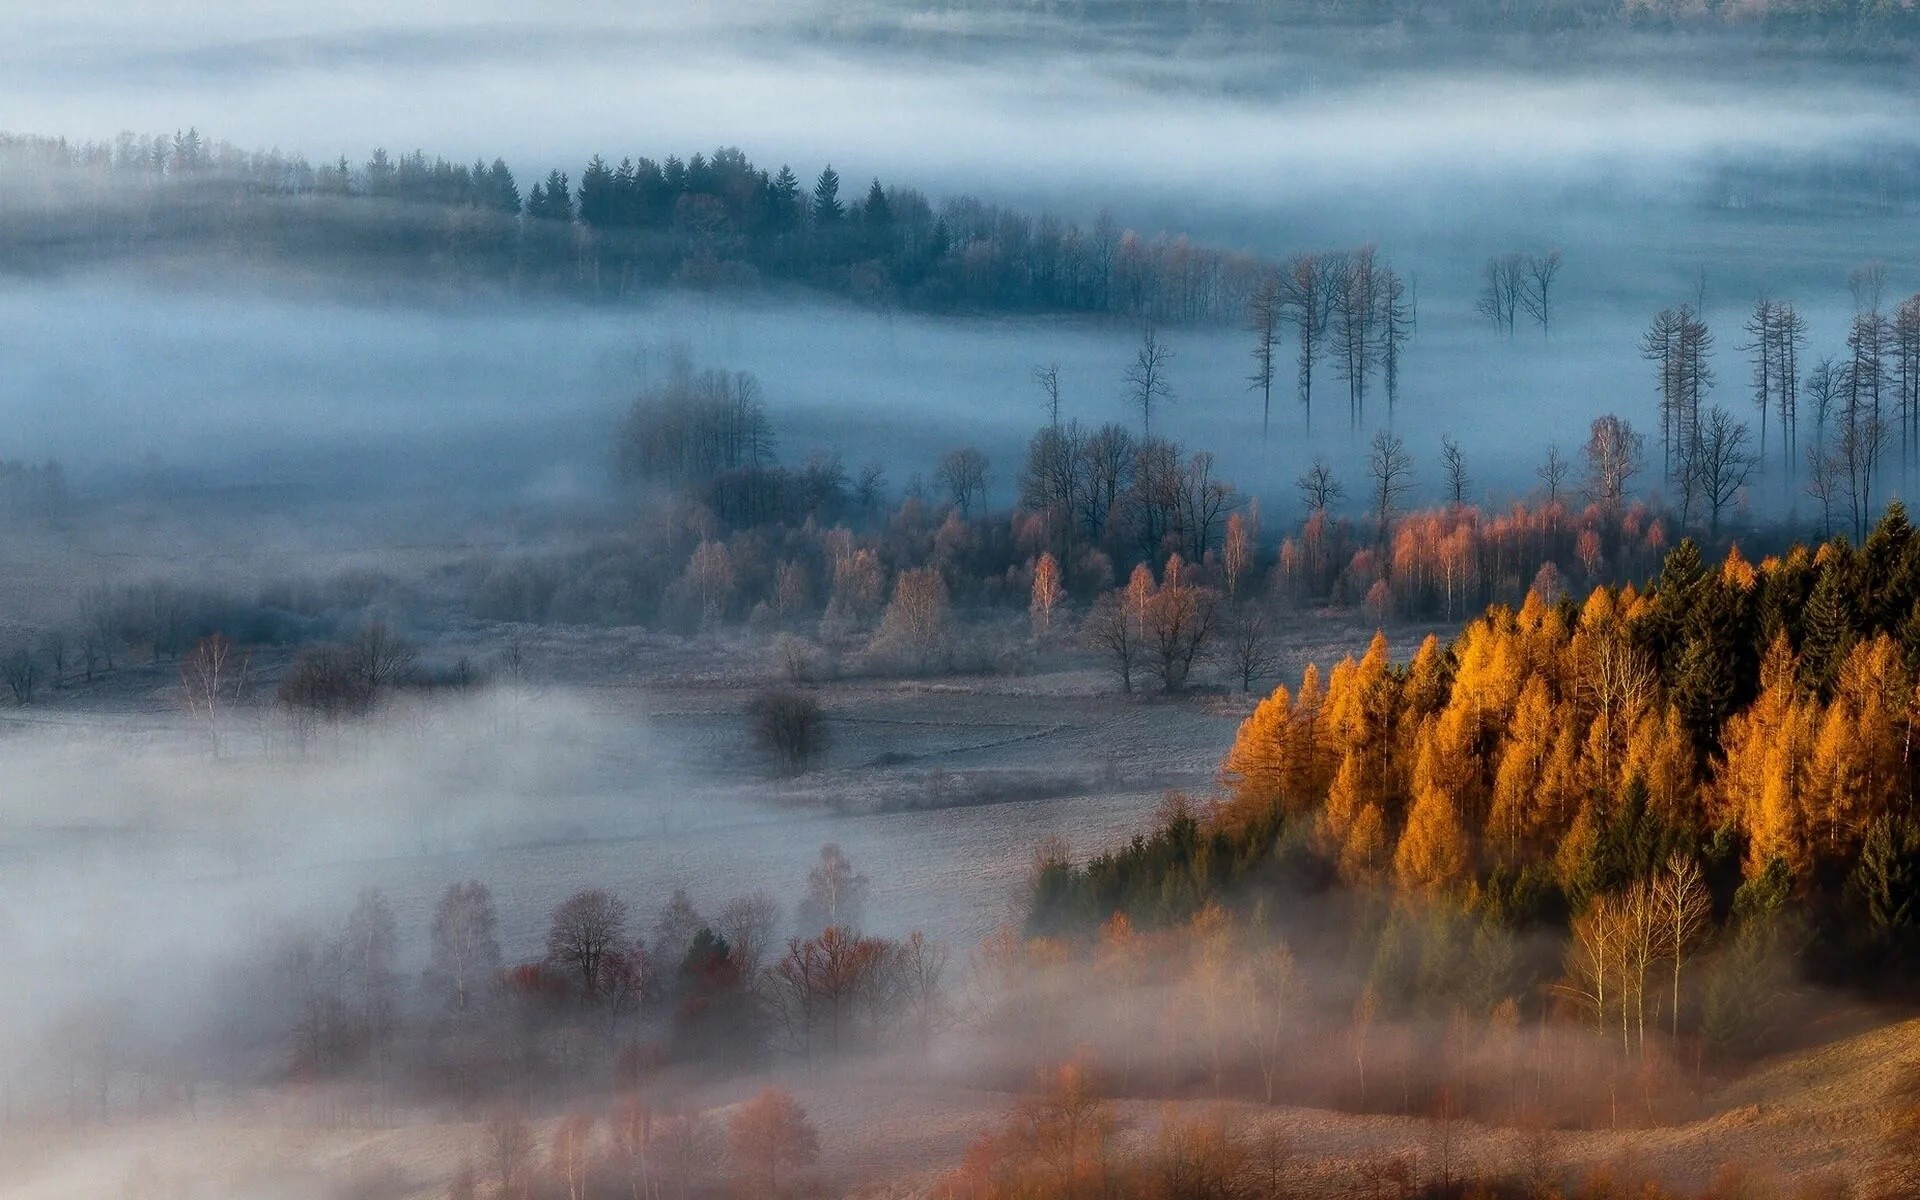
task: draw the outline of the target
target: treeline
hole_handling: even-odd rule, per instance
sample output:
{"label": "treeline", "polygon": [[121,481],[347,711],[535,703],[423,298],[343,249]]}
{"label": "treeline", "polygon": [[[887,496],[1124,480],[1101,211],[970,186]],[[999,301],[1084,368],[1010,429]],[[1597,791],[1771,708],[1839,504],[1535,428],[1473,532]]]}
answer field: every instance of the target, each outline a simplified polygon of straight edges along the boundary
{"label": "treeline", "polygon": [[908,186],[848,187],[830,165],[805,183],[789,167],[759,168],[731,147],[689,157],[590,159],[575,178],[557,168],[525,190],[502,159],[461,164],[415,152],[320,164],[276,151],[244,151],[189,131],[168,137],[124,135],[109,143],[0,134],[0,260],[20,269],[196,248],[275,260],[343,259],[359,270],[424,270],[444,279],[616,299],[666,285],[735,286],[782,281],[817,287],[866,303],[936,310],[1083,312],[1180,322],[1236,321],[1267,267],[1251,256],[1197,246],[1182,237],[1141,235],[1104,214],[1090,227],[1048,215],[1035,218],[964,196],[937,203]]}
{"label": "treeline", "polygon": [[[642,1088],[657,1102],[691,1080],[730,1077],[788,1061],[823,1063],[893,1051],[917,1053],[950,1023],[948,949],[917,932],[896,940],[862,932],[870,881],[830,844],[809,872],[806,891],[789,911],[764,891],[747,892],[704,914],[682,890],[645,917],[620,895],[601,888],[581,888],[552,909],[539,955],[510,958],[500,944],[500,914],[489,886],[473,879],[447,885],[418,933],[425,947],[407,946],[400,915],[381,890],[364,890],[336,925],[298,924],[273,932],[233,969],[234,1010],[207,1031],[207,1053],[168,1082],[225,1082],[238,1088],[267,1073],[308,1087],[345,1121],[385,1121],[401,1105],[439,1100],[484,1107],[504,1097],[523,1103]],[[136,1035],[111,1013],[75,1010],[48,1044],[72,1120],[107,1120],[158,1088],[128,1044]]]}
{"label": "treeline", "polygon": [[[1287,0],[1281,4],[1235,0],[1197,8],[1174,0],[1064,0],[1049,11],[1095,22],[1151,19],[1158,26],[1252,33],[1382,26],[1418,30],[1427,40],[1451,32],[1565,33],[1579,31],[1602,33],[1634,29],[1676,33],[1718,31],[1789,35],[1825,35],[1843,47],[1866,51],[1901,44],[1920,31],[1920,20],[1908,6],[1871,0],[1759,0],[1737,4],[1705,3],[1698,0],[1553,0],[1519,7],[1493,0],[1455,0],[1439,5],[1397,0],[1357,7],[1328,0]],[[999,0],[949,0],[938,8],[962,11],[991,11],[1016,7]]]}

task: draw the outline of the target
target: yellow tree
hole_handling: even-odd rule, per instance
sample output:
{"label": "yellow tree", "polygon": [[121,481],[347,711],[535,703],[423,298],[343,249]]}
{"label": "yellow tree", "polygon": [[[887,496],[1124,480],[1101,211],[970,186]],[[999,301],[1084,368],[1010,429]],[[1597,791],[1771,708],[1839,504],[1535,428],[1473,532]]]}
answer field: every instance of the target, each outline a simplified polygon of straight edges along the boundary
{"label": "yellow tree", "polygon": [[1548,815],[1540,804],[1540,783],[1552,751],[1557,725],[1553,701],[1544,677],[1536,675],[1525,686],[1500,752],[1487,822],[1487,835],[1510,857],[1517,856],[1523,843],[1532,844],[1542,819]]}
{"label": "yellow tree", "polygon": [[1302,761],[1307,747],[1301,743],[1292,699],[1283,685],[1262,701],[1242,723],[1221,768],[1221,781],[1230,795],[1235,810],[1249,814],[1292,809],[1307,802],[1311,793],[1305,786],[1309,763]]}
{"label": "yellow tree", "polygon": [[1412,806],[1395,854],[1394,867],[1397,881],[1404,890],[1432,895],[1445,892],[1464,877],[1469,866],[1465,834],[1454,795],[1450,791],[1445,770],[1440,761],[1442,753],[1431,738],[1423,745],[1420,761],[1416,766]]}
{"label": "yellow tree", "polygon": [[1043,552],[1034,563],[1030,602],[1030,619],[1034,636],[1039,639],[1047,636],[1052,630],[1055,611],[1066,596],[1058,563],[1051,552]]}
{"label": "yellow tree", "polygon": [[1697,824],[1694,781],[1694,750],[1683,719],[1677,708],[1669,703],[1661,713],[1646,713],[1635,725],[1626,750],[1623,779],[1640,781],[1646,788],[1649,808],[1664,821],[1676,827],[1691,828]]}
{"label": "yellow tree", "polygon": [[1349,826],[1337,860],[1337,869],[1342,880],[1352,886],[1371,885],[1380,881],[1388,864],[1389,836],[1385,817],[1379,803],[1369,801],[1362,806]]}

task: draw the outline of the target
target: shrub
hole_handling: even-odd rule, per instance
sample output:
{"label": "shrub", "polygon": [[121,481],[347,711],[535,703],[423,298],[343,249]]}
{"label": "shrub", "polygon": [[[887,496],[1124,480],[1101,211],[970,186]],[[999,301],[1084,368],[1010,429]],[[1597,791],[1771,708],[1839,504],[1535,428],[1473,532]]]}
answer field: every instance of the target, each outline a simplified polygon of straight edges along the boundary
{"label": "shrub", "polygon": [[784,688],[761,692],[749,706],[755,740],[762,749],[772,755],[784,770],[791,773],[803,771],[825,751],[827,738],[824,715],[818,701],[812,697]]}

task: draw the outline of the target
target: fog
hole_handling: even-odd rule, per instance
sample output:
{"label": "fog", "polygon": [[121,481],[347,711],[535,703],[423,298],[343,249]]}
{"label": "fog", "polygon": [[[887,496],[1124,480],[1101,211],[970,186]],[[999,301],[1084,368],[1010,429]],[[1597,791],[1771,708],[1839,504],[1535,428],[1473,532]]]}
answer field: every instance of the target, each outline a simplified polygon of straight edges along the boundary
{"label": "fog", "polygon": [[[988,454],[990,494],[1009,503],[1028,437],[1046,418],[1030,372],[1040,362],[1061,364],[1063,418],[1138,427],[1122,378],[1139,336],[1132,328],[1080,320],[955,318],[876,313],[824,301],[777,303],[750,297],[669,297],[617,309],[547,302],[428,305],[303,299],[285,289],[239,295],[215,283],[164,292],[139,281],[92,277],[0,286],[0,315],[19,349],[0,361],[0,457],[58,460],[81,486],[103,495],[223,491],[247,506],[411,499],[435,531],[462,529],[464,516],[596,501],[609,493],[612,428],[635,392],[662,377],[674,352],[761,378],[784,461],[835,452],[851,468],[880,461],[897,492],[954,446],[977,445]],[[1472,310],[1474,277],[1463,249],[1443,247],[1392,259],[1420,282],[1419,330],[1407,353],[1394,421],[1416,459],[1417,499],[1440,498],[1439,435],[1448,431],[1466,447],[1478,496],[1496,502],[1528,493],[1549,443],[1573,456],[1592,417],[1612,410],[1656,432],[1655,388],[1637,343],[1650,311],[1691,298],[1699,268],[1708,269],[1707,319],[1720,335],[1716,400],[1747,414],[1739,326],[1755,293],[1797,295],[1810,327],[1809,358],[1842,351],[1851,310],[1844,273],[1896,236],[1876,221],[1836,246],[1809,244],[1797,259],[1742,262],[1730,226],[1706,227],[1682,246],[1571,242],[1560,311],[1550,339],[1525,329],[1505,339]],[[1368,436],[1389,420],[1377,385],[1362,425],[1350,429],[1344,385],[1320,363],[1311,431],[1292,385],[1289,339],[1270,432],[1263,440],[1259,394],[1248,389],[1247,337],[1235,330],[1170,330],[1172,399],[1155,426],[1191,448],[1214,451],[1225,476],[1285,519],[1297,510],[1290,483],[1317,456],[1331,462],[1358,497]],[[1753,489],[1756,508],[1777,510],[1785,487],[1760,479]]]}
{"label": "fog", "polygon": [[[407,980],[425,964],[425,927],[445,887],[471,877],[494,889],[506,964],[541,959],[552,909],[581,888],[608,887],[648,915],[680,887],[706,912],[754,888],[794,902],[823,843],[838,843],[871,880],[871,932],[927,931],[962,958],[1023,915],[1035,848],[1058,834],[1081,859],[1138,831],[1164,785],[1205,789],[1243,707],[1222,682],[1208,702],[1123,710],[1078,645],[1027,634],[1026,575],[988,575],[1015,602],[980,619],[977,683],[897,682],[866,661],[824,597],[831,565],[784,625],[742,601],[735,625],[597,632],[482,611],[473,594],[510,560],[689,533],[687,546],[725,540],[676,503],[615,481],[615,429],[634,398],[687,362],[758,378],[780,462],[883,466],[886,502],[929,492],[946,451],[979,447],[990,506],[1011,507],[1029,439],[1046,419],[1033,368],[1059,364],[1062,419],[1140,429],[1123,380],[1142,330],[1116,318],[923,312],[858,304],[803,287],[663,288],[614,302],[355,277],[352,269],[166,256],[0,276],[0,460],[59,463],[72,503],[0,537],[0,651],[50,631],[74,637],[89,598],[150,579],[230,591],[308,632],[263,644],[215,754],[182,704],[184,646],[123,644],[119,667],[66,666],[58,696],[0,712],[0,960],[37,986],[0,994],[0,1101],[57,1105],[68,1019],[104,1004],[138,1006],[138,1039],[191,1056],[220,1041],[253,994],[226,985],[287,927],[334,927],[365,887],[392,900]],[[925,12],[903,5],[570,3],[540,10],[501,3],[0,3],[0,126],[88,140],[175,128],[324,161],[385,149],[510,162],[524,191],[553,168],[738,146],[763,166],[838,167],[851,198],[870,180],[1126,225],[1269,258],[1370,245],[1411,284],[1418,309],[1393,412],[1376,380],[1357,421],[1329,356],[1316,365],[1311,427],[1295,393],[1292,335],[1281,342],[1270,429],[1249,381],[1251,336],[1236,327],[1169,325],[1171,395],[1153,430],[1199,452],[1281,531],[1302,514],[1293,480],[1317,458],[1331,463],[1359,514],[1368,438],[1390,424],[1414,457],[1413,504],[1442,499],[1441,436],[1465,448],[1471,499],[1496,507],[1534,492],[1548,446],[1575,460],[1593,417],[1618,412],[1659,444],[1654,375],[1638,344],[1653,312],[1696,301],[1718,338],[1712,400],[1750,417],[1742,324],[1758,297],[1793,299],[1809,325],[1803,367],[1846,348],[1851,269],[1884,260],[1891,302],[1920,288],[1913,217],[1882,198],[1800,194],[1806,172],[1920,149],[1920,96],[1884,62],[1829,76],[1801,61],[1608,52],[1423,53],[1402,31],[1359,46],[1322,31],[1255,42],[1037,15]],[[1040,1048],[1123,1054],[1158,1032],[1131,1015],[1191,985],[1176,969],[1091,1003],[1087,973],[1040,962],[998,997],[1024,1023],[942,1044],[942,1079],[1011,1088]],[[473,693],[409,695],[305,743],[272,693],[306,642],[341,641],[377,619],[411,637],[430,673],[480,672]],[[833,667],[816,679],[840,741],[824,783],[780,781],[751,747],[746,703],[776,678],[774,633],[802,639]],[[1366,968],[1338,957],[1338,914],[1307,905],[1287,918],[1307,966],[1295,1081],[1302,1103],[1346,1104],[1346,1053],[1326,1049]],[[1562,249],[1554,324],[1499,334],[1475,305],[1489,257]],[[1813,511],[1771,440],[1741,503],[1743,530]],[[1147,1063],[1181,1097],[1203,1094],[1206,1057],[1181,1017]],[[1399,1087],[1412,1097],[1444,1020],[1394,1027]],[[1288,666],[1356,632],[1305,615],[1286,626]],[[264,1038],[227,1078],[272,1087],[287,1052]],[[1577,1073],[1590,1038],[1540,1034],[1537,1054]],[[940,799],[954,763],[987,778],[977,802]],[[1059,708],[1059,728],[1025,716],[983,733],[999,708]],[[1789,182],[1757,200],[1727,180],[1745,170]],[[997,803],[995,770],[1045,793]],[[268,600],[310,583],[361,599]],[[1518,1062],[1519,1044],[1491,1034],[1483,1055]],[[772,546],[761,575],[808,555]],[[1601,1083],[1586,1080],[1572,1103],[1600,1105]]]}

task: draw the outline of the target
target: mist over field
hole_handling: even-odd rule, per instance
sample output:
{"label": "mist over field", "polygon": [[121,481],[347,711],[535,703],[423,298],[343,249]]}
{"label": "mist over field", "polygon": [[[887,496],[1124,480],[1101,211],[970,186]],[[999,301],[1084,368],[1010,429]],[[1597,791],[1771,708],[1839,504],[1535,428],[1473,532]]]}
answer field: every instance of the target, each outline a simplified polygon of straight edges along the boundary
{"label": "mist over field", "polygon": [[0,3],[0,971],[0,1197],[536,1200],[877,1196],[949,1199],[1890,1200],[1920,1195],[1920,543],[1902,505],[1920,470],[1920,20],[1905,5],[1571,0],[1536,5],[1132,0],[464,3]]}

